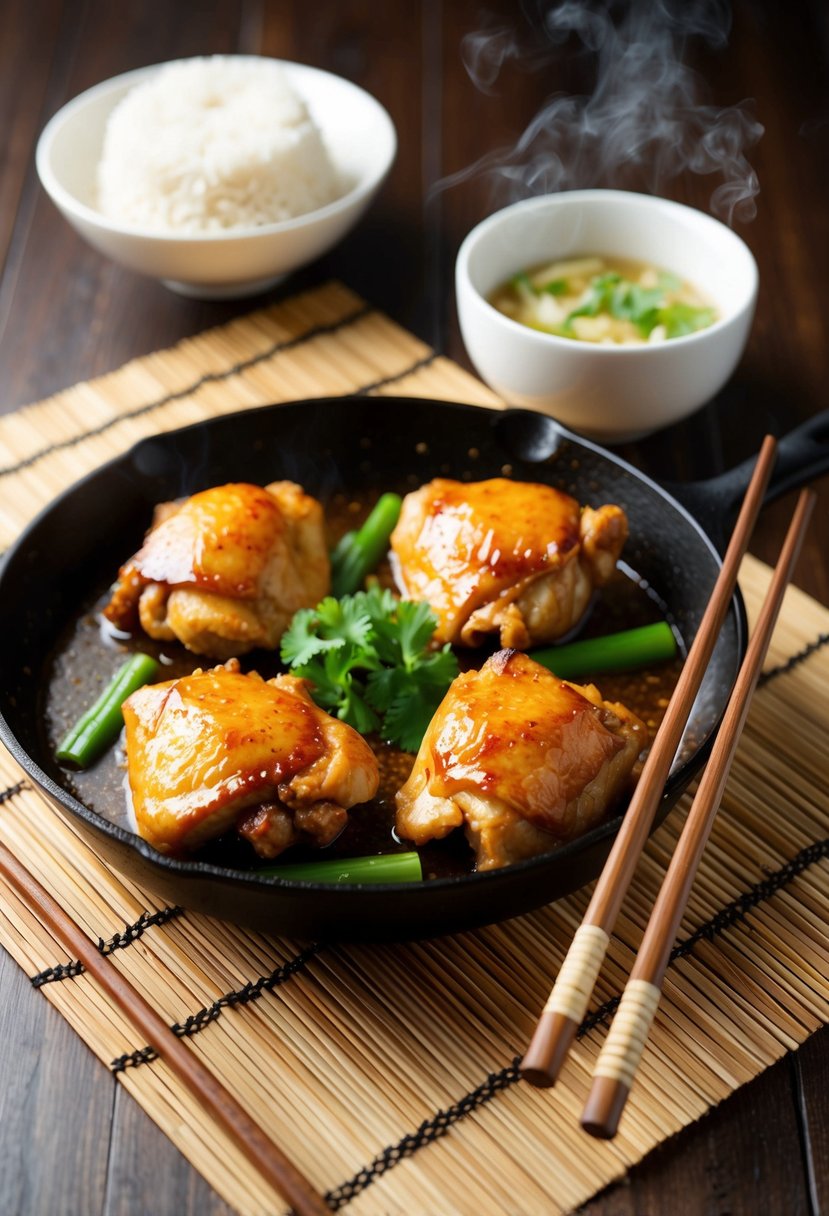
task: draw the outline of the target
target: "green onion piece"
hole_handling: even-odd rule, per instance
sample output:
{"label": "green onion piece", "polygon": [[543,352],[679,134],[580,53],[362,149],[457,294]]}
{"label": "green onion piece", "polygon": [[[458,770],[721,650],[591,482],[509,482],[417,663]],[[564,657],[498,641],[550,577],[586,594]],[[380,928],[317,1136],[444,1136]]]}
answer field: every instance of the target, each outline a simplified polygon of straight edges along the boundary
{"label": "green onion piece", "polygon": [[522,271],[517,273],[509,282],[514,291],[519,295],[525,292],[536,294],[533,284],[528,274]]}
{"label": "green onion piece", "polygon": [[601,637],[585,639],[529,652],[530,657],[553,672],[561,679],[570,679],[589,673],[621,671],[644,667],[653,663],[673,658],[677,652],[677,639],[667,622],[661,622]]}
{"label": "green onion piece", "polygon": [[121,666],[97,701],[85,712],[64,738],[55,754],[59,760],[72,763],[81,768],[86,768],[116,739],[123,725],[122,704],[131,693],[152,680],[159,668],[158,661],[142,653],[135,653]]}
{"label": "green onion piece", "polygon": [[282,879],[335,884],[369,884],[411,882],[422,881],[422,869],[419,855],[415,851],[366,857],[330,859],[265,868],[255,871],[257,875],[275,876]]}
{"label": "green onion piece", "polygon": [[391,534],[399,518],[402,502],[399,494],[387,493],[381,496],[360,529],[344,534],[331,555],[332,571],[332,595],[337,598],[354,593],[361,588],[367,575],[375,569],[387,551]]}

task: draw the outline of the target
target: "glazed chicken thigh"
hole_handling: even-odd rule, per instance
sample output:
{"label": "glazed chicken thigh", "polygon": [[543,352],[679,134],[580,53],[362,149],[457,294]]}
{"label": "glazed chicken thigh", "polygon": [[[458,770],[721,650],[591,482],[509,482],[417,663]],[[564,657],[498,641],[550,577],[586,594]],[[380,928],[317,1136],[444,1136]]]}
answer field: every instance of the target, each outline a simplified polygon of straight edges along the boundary
{"label": "glazed chicken thigh", "polygon": [[321,845],[329,844],[346,825],[348,808],[373,798],[379,781],[377,760],[365,740],[352,728],[316,707],[303,680],[283,675],[267,682],[255,674],[242,674],[235,659],[223,666],[139,689],[124,702],[128,777],[133,809],[140,834],[162,853],[189,851],[235,826],[261,856],[272,857],[299,841]]}
{"label": "glazed chicken thigh", "polygon": [[329,591],[330,573],[321,504],[287,480],[263,488],[242,482],[211,488],[178,503],[161,504],[141,549],[120,569],[118,580],[104,614],[116,627],[132,632],[139,624],[150,637],[163,641],[179,640],[188,650],[221,660],[247,652],[257,646],[275,648],[296,609],[313,606]]}
{"label": "glazed chicken thigh", "polygon": [[467,671],[454,681],[431,722],[418,753],[410,778],[397,794],[396,832],[418,845],[442,837],[461,826],[476,854],[478,870],[488,870],[548,851],[597,825],[624,787],[647,737],[645,725],[621,704],[604,702],[596,686],[581,686],[562,681],[528,657],[515,650],[501,650],[486,661],[479,671]]}
{"label": "glazed chicken thigh", "polygon": [[574,499],[552,487],[497,478],[473,484],[437,478],[404,498],[400,519],[390,541],[397,577],[406,598],[428,601],[439,620],[435,641],[476,646],[489,634],[498,635],[501,646],[521,649],[560,638],[576,625],[585,612],[594,588],[609,580],[627,536],[627,519],[620,507],[581,508]]}

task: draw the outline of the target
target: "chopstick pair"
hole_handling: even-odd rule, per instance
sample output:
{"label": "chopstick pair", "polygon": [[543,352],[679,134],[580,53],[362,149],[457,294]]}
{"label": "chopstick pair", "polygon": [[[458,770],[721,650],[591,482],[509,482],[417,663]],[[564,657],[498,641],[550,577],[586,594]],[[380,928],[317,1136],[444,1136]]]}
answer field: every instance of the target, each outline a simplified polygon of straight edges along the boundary
{"label": "chopstick pair", "polygon": [[622,902],[648,835],[679,743],[733,595],[739,569],[765,493],[776,453],[776,441],[768,435],[763,443],[710,598],[662,722],[655,737],[638,782],[582,922],[576,932],[521,1066],[522,1076],[535,1086],[553,1085],[585,1015]]}
{"label": "chopstick pair", "polygon": [[733,689],[712,752],[664,878],[618,1008],[594,1070],[592,1086],[580,1121],[586,1132],[605,1139],[614,1137],[656,1012],[668,963],[696,873],[719,807],[731,766],[784,596],[796,562],[815,499],[811,491],[801,492],[785,541]]}
{"label": "chopstick pair", "polygon": [[[584,918],[569,949],[520,1069],[525,1079],[538,1086],[554,1084],[588,1006],[618,913],[651,827],[676,750],[724,620],[736,583],[738,570],[760,508],[776,451],[776,442],[768,435],[762,446],[711,597],[663,721],[655,739],[638,784]],[[625,1004],[628,1011],[637,993],[640,1014],[636,1024],[640,1031],[645,1008],[650,1009],[649,1026],[658,1000],[658,986],[652,983],[656,996],[637,982]],[[811,507],[803,497],[792,527],[801,536]],[[612,1119],[591,1119],[584,1125],[595,1134],[614,1134],[609,1130]],[[617,1123],[628,1090],[614,1073],[608,1081],[622,1084],[623,1096],[613,1087]],[[586,1111],[586,1115],[608,1115],[609,1085],[601,1085],[605,1092],[603,1110]],[[795,557],[784,564],[789,574]],[[752,662],[757,661],[757,650],[753,647]],[[625,1076],[633,1078],[629,1068]]]}

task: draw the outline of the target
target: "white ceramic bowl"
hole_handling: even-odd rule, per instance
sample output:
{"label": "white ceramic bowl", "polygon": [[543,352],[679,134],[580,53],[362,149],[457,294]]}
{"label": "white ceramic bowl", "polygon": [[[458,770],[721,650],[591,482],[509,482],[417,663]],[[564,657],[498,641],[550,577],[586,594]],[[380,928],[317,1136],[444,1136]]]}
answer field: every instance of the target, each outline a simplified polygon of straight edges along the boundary
{"label": "white ceramic bowl", "polygon": [[375,99],[359,87],[332,74],[306,66],[280,61],[290,84],[303,97],[347,189],[340,199],[301,217],[251,228],[201,235],[164,234],[118,224],[103,216],[95,207],[96,175],[108,114],[127,91],[158,70],[163,64],[136,70],[101,83],[73,99],[50,120],[37,143],[36,164],[42,184],[67,221],[97,250],[132,270],[161,280],[171,289],[203,298],[226,298],[255,294],[328,250],[357,222],[388,173],[396,152],[396,132],[388,113]]}
{"label": "white ceramic bowl", "polygon": [[[731,375],[744,349],[754,312],[758,281],[756,262],[744,242],[726,226],[700,211],[660,198],[621,191],[591,190],[566,192],[522,201],[491,216],[470,232],[459,251],[456,267],[456,292],[461,331],[469,356],[483,379],[510,403],[547,412],[577,432],[606,443],[638,438],[680,420],[711,399]],[[619,256],[649,262],[689,281],[716,305],[720,319],[703,331],[658,343],[629,346],[601,345],[544,334],[510,319],[488,303],[487,297],[516,272],[556,259],[584,254]]]}

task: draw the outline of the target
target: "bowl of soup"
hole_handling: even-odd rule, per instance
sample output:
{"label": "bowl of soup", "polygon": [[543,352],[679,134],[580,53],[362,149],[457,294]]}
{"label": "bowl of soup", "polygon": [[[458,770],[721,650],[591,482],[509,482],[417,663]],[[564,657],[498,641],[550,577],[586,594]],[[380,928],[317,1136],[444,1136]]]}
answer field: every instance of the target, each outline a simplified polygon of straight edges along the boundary
{"label": "bowl of soup", "polygon": [[629,441],[676,423],[715,397],[736,368],[747,341],[756,302],[758,275],[755,260],[745,243],[726,226],[703,212],[665,199],[621,191],[588,189],[529,199],[493,214],[472,230],[461,246],[456,263],[456,292],[461,331],[469,355],[479,374],[507,403],[544,411],[583,435],[608,443]]}

